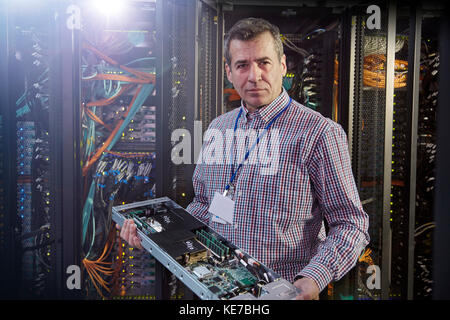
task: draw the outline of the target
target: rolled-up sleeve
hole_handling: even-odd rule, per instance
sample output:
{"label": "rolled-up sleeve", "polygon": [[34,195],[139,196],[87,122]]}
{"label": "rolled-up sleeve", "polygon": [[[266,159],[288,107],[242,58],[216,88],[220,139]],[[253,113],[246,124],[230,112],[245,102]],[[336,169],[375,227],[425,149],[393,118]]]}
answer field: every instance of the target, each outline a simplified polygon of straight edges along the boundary
{"label": "rolled-up sleeve", "polygon": [[316,149],[311,157],[309,168],[310,176],[314,191],[314,195],[320,205],[321,213],[328,223],[329,231],[324,241],[319,244],[317,252],[297,276],[312,278],[322,291],[330,282],[338,280],[344,276],[349,270],[355,266],[359,256],[370,240],[368,232],[368,216],[363,210],[351,168],[347,139],[345,132],[338,124],[332,123],[320,137]]}

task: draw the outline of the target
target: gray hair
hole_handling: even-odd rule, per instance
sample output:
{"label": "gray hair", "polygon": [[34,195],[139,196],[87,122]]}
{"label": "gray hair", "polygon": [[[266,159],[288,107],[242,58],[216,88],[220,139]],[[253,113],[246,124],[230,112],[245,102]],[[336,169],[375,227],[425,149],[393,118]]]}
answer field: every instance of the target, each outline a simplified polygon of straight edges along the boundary
{"label": "gray hair", "polygon": [[246,41],[251,40],[255,38],[265,32],[270,32],[274,40],[274,44],[275,50],[280,61],[284,53],[282,41],[280,36],[280,32],[278,27],[261,18],[245,18],[236,22],[226,35],[225,38],[225,51],[224,53],[226,62],[230,67],[231,65],[230,44],[232,40],[238,39],[236,40]]}

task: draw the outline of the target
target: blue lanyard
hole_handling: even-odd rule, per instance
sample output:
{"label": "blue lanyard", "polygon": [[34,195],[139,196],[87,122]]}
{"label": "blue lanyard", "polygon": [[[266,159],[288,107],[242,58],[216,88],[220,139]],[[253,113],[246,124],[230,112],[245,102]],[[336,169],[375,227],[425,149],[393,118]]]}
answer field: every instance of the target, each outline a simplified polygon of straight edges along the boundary
{"label": "blue lanyard", "polygon": [[[258,136],[256,141],[250,148],[246,153],[244,159],[239,165],[232,175],[229,182],[225,188],[224,196],[225,196],[230,188],[230,186],[233,182],[235,178],[237,173],[243,165],[244,162],[248,159],[249,155],[253,150],[259,143],[260,139],[261,138],[265,135],[267,134],[268,130],[276,120],[290,105],[292,101],[292,98],[290,98],[289,102],[266,126],[260,138],[259,136]],[[232,141],[231,150],[231,164],[233,167],[234,149],[234,137],[236,132],[239,119],[242,113],[242,108],[241,108],[235,122],[234,128],[234,132]]]}

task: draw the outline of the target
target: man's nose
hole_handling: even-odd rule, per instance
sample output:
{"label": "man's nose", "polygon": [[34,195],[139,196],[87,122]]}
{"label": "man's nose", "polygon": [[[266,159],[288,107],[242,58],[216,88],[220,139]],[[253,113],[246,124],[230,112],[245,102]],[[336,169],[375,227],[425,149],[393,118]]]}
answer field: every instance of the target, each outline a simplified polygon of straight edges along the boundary
{"label": "man's nose", "polygon": [[249,76],[248,78],[250,82],[258,82],[260,79],[261,81],[261,71],[259,67],[256,63],[250,65]]}

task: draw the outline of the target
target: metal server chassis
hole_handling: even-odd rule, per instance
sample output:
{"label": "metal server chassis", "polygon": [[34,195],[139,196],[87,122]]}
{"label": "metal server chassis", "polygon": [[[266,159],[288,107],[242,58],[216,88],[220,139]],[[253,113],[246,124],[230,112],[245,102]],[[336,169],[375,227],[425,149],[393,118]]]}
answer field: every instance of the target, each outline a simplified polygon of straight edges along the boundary
{"label": "metal server chassis", "polygon": [[[209,290],[207,286],[198,280],[197,276],[193,274],[180,264],[170,255],[154,241],[138,228],[137,232],[141,239],[141,243],[144,249],[154,256],[161,264],[171,272],[190,289],[194,293],[203,300],[220,300],[219,296]],[[229,300],[285,300],[294,299],[299,292],[297,288],[287,280],[282,278],[268,268],[261,264],[262,267],[270,272],[273,277],[274,274],[277,278],[261,287],[263,294],[257,297],[250,293],[245,293],[232,298]],[[137,208],[160,203],[165,203],[169,202],[173,208],[185,210],[168,197],[159,198],[112,207],[112,219],[121,226],[123,225],[125,218],[119,211]],[[192,216],[211,233],[217,235],[218,234],[200,221]]]}

